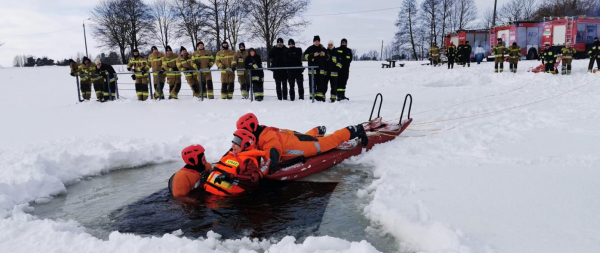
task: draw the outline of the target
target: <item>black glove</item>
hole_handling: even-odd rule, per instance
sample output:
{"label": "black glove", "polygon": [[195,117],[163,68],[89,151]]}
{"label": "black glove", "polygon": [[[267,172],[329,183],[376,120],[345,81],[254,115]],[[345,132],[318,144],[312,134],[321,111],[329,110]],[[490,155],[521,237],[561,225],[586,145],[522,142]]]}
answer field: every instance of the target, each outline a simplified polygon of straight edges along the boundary
{"label": "black glove", "polygon": [[127,71],[131,71],[131,67],[130,69],[128,66]]}
{"label": "black glove", "polygon": [[146,70],[142,70],[141,73],[143,75],[147,74],[146,73]]}
{"label": "black glove", "polygon": [[136,78],[135,74],[132,74],[131,76],[132,80],[136,80]]}
{"label": "black glove", "polygon": [[214,182],[217,184],[221,184],[224,181],[231,181],[231,176],[228,174],[222,174],[217,177],[216,177]]}
{"label": "black glove", "polygon": [[234,73],[236,71],[236,67],[233,67],[231,68]]}
{"label": "black glove", "polygon": [[162,68],[159,72],[158,70],[159,75],[163,75],[165,72]]}
{"label": "black glove", "polygon": [[70,75],[74,77],[76,76],[74,72],[71,72]]}

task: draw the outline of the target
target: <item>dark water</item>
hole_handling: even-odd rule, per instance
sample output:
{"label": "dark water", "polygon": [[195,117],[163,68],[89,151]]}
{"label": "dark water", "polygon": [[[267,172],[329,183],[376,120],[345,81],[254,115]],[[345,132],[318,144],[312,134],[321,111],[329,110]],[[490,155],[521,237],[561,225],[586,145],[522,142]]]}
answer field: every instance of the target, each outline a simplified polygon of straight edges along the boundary
{"label": "dark water", "polygon": [[303,238],[314,234],[318,229],[330,197],[338,183],[292,182],[266,181],[261,186],[258,191],[250,195],[232,198],[227,198],[206,194],[202,191],[197,191],[189,197],[195,201],[182,201],[172,198],[166,188],[138,201],[124,207],[120,208],[109,214],[110,223],[106,224],[106,229],[129,233],[160,236],[181,229],[185,236],[194,237],[205,236],[208,231],[213,231],[221,235],[224,239],[239,238],[246,236],[262,238],[281,238],[287,235]]}

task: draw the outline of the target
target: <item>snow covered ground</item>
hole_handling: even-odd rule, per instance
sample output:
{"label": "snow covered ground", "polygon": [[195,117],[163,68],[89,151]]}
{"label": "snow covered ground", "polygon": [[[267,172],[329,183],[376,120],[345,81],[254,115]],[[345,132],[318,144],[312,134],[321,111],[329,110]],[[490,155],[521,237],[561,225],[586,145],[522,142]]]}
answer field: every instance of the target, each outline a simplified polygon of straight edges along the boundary
{"label": "snow covered ground", "polygon": [[[596,129],[600,124],[600,75],[586,74],[587,60],[574,62],[574,73],[570,77],[527,73],[527,69],[540,63],[522,61],[519,73],[494,74],[492,64],[488,63],[450,70],[408,62],[404,68],[381,69],[378,62],[353,62],[347,94],[352,100],[341,103],[280,102],[272,99],[259,103],[236,99],[232,101],[217,100],[200,102],[188,97],[175,101],[152,101],[142,102],[126,99],[110,103],[76,103],[75,81],[64,67],[20,68],[0,68],[0,86],[5,93],[0,103],[1,126],[0,143],[0,250],[8,252],[132,252],[253,252],[377,252],[367,241],[354,242],[328,237],[310,237],[301,242],[290,236],[279,241],[251,238],[223,240],[213,233],[197,240],[182,237],[175,231],[162,237],[149,237],[113,232],[106,241],[97,239],[85,232],[85,228],[73,221],[42,220],[33,216],[27,203],[52,201],[54,195],[67,194],[65,186],[77,183],[82,179],[115,170],[178,160],[181,148],[198,142],[207,148],[207,159],[214,161],[226,150],[237,119],[243,113],[254,112],[263,124],[303,131],[317,125],[325,125],[332,130],[367,120],[375,94],[381,92],[384,96],[382,115],[386,119],[398,118],[405,93],[413,94],[413,125],[397,140],[377,146],[370,152],[346,163],[373,166],[376,180],[369,184],[357,186],[357,197],[367,202],[363,215],[373,222],[369,230],[393,235],[401,252],[596,252],[600,247],[600,135]],[[124,97],[133,98],[131,91],[123,91]]]}

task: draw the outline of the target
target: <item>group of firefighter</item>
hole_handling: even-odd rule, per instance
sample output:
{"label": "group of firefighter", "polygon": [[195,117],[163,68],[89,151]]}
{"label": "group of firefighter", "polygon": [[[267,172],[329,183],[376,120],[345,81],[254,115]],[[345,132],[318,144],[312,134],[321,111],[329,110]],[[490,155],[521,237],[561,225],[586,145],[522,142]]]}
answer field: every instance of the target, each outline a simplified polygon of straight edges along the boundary
{"label": "group of firefighter", "polygon": [[[253,47],[246,51],[245,43],[239,43],[237,52],[231,49],[226,40],[221,45],[221,50],[214,55],[204,47],[204,43],[199,41],[194,52],[190,53],[182,45],[179,55],[174,53],[170,46],[165,47],[166,53],[159,52],[156,46],[151,47],[152,53],[146,58],[141,55],[138,49],[132,50],[132,56],[126,68],[132,73],[132,78],[135,82],[135,89],[138,100],[145,101],[150,97],[149,88],[149,74],[151,73],[155,92],[153,99],[164,99],[163,88],[166,81],[169,86],[168,99],[177,99],[181,86],[181,77],[182,73],[193,92],[193,97],[214,99],[214,92],[211,69],[215,64],[221,73],[221,99],[232,99],[234,94],[234,84],[236,75],[239,82],[242,98],[248,100],[250,93],[250,82],[253,87],[254,99],[262,102],[264,95],[264,75],[261,57]],[[347,40],[342,38],[340,47],[335,47],[333,41],[329,41],[326,49],[320,42],[320,36],[315,36],[312,45],[303,52],[301,48],[296,47],[293,39],[288,39],[288,47],[285,46],[282,38],[277,38],[277,43],[267,55],[273,69],[277,96],[278,100],[288,100],[288,83],[289,85],[289,100],[294,101],[296,96],[294,87],[298,87],[298,99],[304,100],[303,59],[307,61],[310,92],[309,98],[325,102],[329,84],[331,89],[329,98],[331,102],[347,100],[345,93],[353,51],[347,47]],[[80,89],[84,100],[89,100],[91,96],[91,86],[93,83],[98,101],[104,102],[115,99],[115,84],[117,76],[112,66],[97,61],[95,65],[85,56],[80,64],[70,60],[71,75],[80,77]]]}
{"label": "group of firefighter", "polygon": [[[544,45],[544,49],[540,56],[544,68],[544,72],[548,73],[557,74],[555,67],[559,54],[562,58],[561,74],[566,75],[570,75],[572,70],[572,62],[573,58],[578,51],[569,43],[566,43],[564,48],[557,52],[552,49],[549,43]],[[502,73],[504,68],[505,55],[509,55],[507,56],[511,73],[516,73],[521,55],[521,49],[515,41],[507,48],[500,37],[498,41],[491,51],[495,61],[494,70],[495,73]],[[445,52],[448,59],[448,69],[452,69],[456,58],[458,60],[457,64],[465,66],[470,66],[470,56],[472,48],[467,40],[464,44],[461,42],[457,49],[452,42]],[[588,52],[590,58],[590,62],[588,66],[588,72],[593,72],[594,62],[596,62],[597,67],[600,67],[600,40],[596,37],[592,46]],[[431,56],[433,66],[441,65],[440,57],[442,52],[438,46],[432,45],[429,55]]]}

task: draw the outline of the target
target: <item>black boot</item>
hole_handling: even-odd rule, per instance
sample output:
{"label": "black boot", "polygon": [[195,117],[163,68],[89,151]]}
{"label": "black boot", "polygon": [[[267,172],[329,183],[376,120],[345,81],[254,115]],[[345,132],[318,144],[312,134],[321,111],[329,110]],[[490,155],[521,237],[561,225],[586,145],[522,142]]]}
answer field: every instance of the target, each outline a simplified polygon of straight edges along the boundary
{"label": "black boot", "polygon": [[360,125],[352,126],[348,126],[347,128],[350,132],[350,139],[359,138],[363,147],[366,147],[368,144],[369,140],[367,135],[362,124],[358,124]]}
{"label": "black boot", "polygon": [[325,135],[326,131],[326,126],[318,126],[317,129],[318,131],[318,135],[321,136]]}

